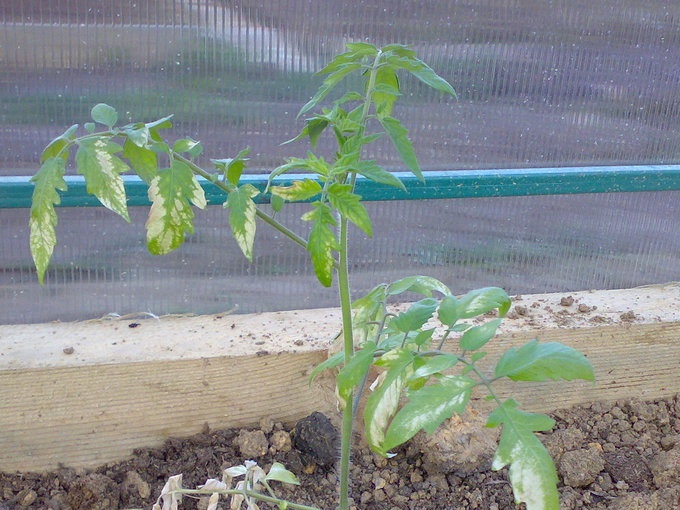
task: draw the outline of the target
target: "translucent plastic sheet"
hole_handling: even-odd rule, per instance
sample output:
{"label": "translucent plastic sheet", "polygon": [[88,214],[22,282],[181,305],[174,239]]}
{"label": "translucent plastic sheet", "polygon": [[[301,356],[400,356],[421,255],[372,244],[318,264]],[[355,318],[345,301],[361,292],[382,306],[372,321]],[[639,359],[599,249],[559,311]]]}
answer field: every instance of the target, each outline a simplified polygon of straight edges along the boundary
{"label": "translucent plastic sheet", "polygon": [[[457,88],[457,100],[443,98],[410,81],[403,83],[406,94],[396,113],[409,128],[424,169],[443,170],[625,164],[668,164],[680,162],[680,3],[664,1],[585,2],[570,0],[436,0],[327,2],[302,0],[113,0],[102,2],[79,0],[3,0],[0,4],[0,175],[33,175],[43,146],[73,123],[87,121],[93,104],[106,101],[119,111],[123,120],[150,120],[174,113],[175,134],[203,141],[206,159],[229,157],[250,145],[252,173],[270,170],[286,156],[305,154],[307,145],[279,145],[297,134],[303,123],[295,115],[319,84],[313,73],[350,40],[412,44],[422,58]],[[382,280],[418,272],[438,277],[460,292],[476,286],[500,284],[512,292],[564,291],[593,288],[616,288],[678,279],[678,192],[371,203],[377,235],[370,241],[357,237],[353,260],[355,296]],[[0,205],[0,323],[92,318],[109,313],[210,313],[238,308],[242,312],[336,305],[334,289],[323,290],[315,283],[305,254],[262,229],[255,265],[247,264],[227,237],[224,211],[217,206],[197,215],[197,232],[179,252],[160,258],[145,254],[143,243],[144,210],[135,210],[133,227],[93,207],[61,210],[60,241],[45,289],[38,286],[27,249],[28,210],[3,209]],[[390,168],[399,167],[390,146],[378,144],[371,155]],[[302,206],[290,208],[285,216],[295,224]]]}
{"label": "translucent plastic sheet", "polygon": [[[374,240],[354,232],[351,259],[352,287],[357,298],[376,284],[412,274],[424,274],[440,278],[457,293],[488,285],[504,286],[509,293],[555,292],[590,289],[619,288],[679,280],[680,271],[680,207],[680,192],[656,192],[418,201],[374,202],[367,204],[374,219]],[[243,312],[324,307],[337,305],[336,290],[320,288],[313,275],[306,252],[260,227],[253,264],[247,263],[226,233],[228,227],[224,210],[216,205],[197,215],[198,231],[176,252],[163,258],[146,254],[143,228],[145,209],[134,208],[132,227],[108,212],[93,208],[63,208],[59,231],[61,241],[43,289],[37,284],[30,258],[21,248],[27,244],[27,233],[14,228],[13,217],[24,214],[21,209],[3,210],[0,219],[0,296],[4,323],[93,318],[107,314],[148,313],[216,313],[234,309]],[[298,218],[306,206],[291,206],[281,219],[303,231]]]}
{"label": "translucent plastic sheet", "polygon": [[[412,84],[398,112],[412,132],[425,167],[439,169],[677,162],[680,156],[680,3],[664,1],[579,2],[572,0],[436,0],[327,2],[302,0],[245,0],[237,2],[214,0],[113,0],[105,2],[78,0],[5,0],[0,3],[0,167],[2,175],[33,172],[42,146],[74,122],[86,122],[92,104],[107,101],[129,118],[150,120],[173,112],[178,135],[190,135],[204,142],[208,157],[226,157],[252,145],[254,170],[271,168],[292,150],[303,154],[307,147],[282,148],[278,145],[297,133],[296,113],[313,92],[319,80],[311,75],[349,40],[366,40],[379,44],[395,42],[409,43],[459,90],[459,100],[445,99]],[[388,146],[378,146],[375,155],[387,165],[395,161]]]}

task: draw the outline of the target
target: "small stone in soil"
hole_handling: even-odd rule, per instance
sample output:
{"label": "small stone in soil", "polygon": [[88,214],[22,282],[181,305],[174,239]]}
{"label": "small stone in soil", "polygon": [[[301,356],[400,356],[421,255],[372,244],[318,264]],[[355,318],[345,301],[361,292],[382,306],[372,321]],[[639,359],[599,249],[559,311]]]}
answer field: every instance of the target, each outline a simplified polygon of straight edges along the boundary
{"label": "small stone in soil", "polygon": [[561,298],[560,303],[561,306],[568,307],[574,304],[574,300],[573,296],[566,296]]}
{"label": "small stone in soil", "polygon": [[242,455],[246,458],[260,458],[267,454],[269,447],[269,443],[263,431],[258,429],[259,430],[244,430],[240,431],[234,442],[238,447]]}

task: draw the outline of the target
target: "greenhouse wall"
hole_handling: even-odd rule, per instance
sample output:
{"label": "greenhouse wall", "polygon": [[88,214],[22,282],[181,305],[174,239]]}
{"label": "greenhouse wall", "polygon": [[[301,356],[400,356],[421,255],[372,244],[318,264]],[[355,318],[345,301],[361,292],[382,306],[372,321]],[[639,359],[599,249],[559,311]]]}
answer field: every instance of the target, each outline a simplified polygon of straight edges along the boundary
{"label": "greenhouse wall", "polygon": [[[296,114],[321,82],[315,73],[349,41],[409,44],[458,90],[456,99],[442,97],[404,78],[404,97],[396,113],[408,127],[422,165],[436,184],[427,192],[388,201],[378,195],[369,205],[376,222],[372,243],[355,233],[353,286],[357,295],[379,281],[417,272],[437,276],[459,292],[485,285],[503,285],[512,294],[624,287],[678,280],[678,165],[680,161],[680,5],[661,1],[621,1],[615,9],[603,2],[516,0],[459,0],[330,2],[326,1],[114,0],[107,2],[80,0],[5,0],[0,6],[0,302],[3,323],[85,319],[109,314],[246,312],[329,306],[337,302],[334,289],[319,289],[305,253],[261,228],[254,263],[243,260],[227,233],[226,211],[217,205],[197,215],[197,230],[178,251],[162,259],[145,253],[143,206],[132,208],[133,226],[82,200],[62,209],[58,233],[60,242],[44,287],[39,287],[28,249],[27,178],[38,170],[42,148],[72,124],[88,122],[91,106],[102,101],[115,107],[126,120],[153,120],[173,113],[173,136],[199,139],[205,147],[202,165],[251,147],[250,171],[254,176],[270,171],[288,156],[303,156],[309,147],[303,143],[280,145],[298,134],[304,122]],[[484,177],[527,172],[536,184],[519,194],[510,179],[482,197],[471,191],[455,198],[445,188],[465,185],[438,180],[441,174],[472,172]],[[569,182],[546,191],[542,178],[560,168],[584,169],[582,180],[589,182],[591,168],[617,174],[610,188],[588,189]],[[389,142],[376,144],[372,157],[394,171],[402,170]],[[289,208],[284,217],[302,231],[302,205]],[[642,184],[626,187],[632,169],[638,169]],[[21,207],[14,202],[16,184],[25,185]]]}

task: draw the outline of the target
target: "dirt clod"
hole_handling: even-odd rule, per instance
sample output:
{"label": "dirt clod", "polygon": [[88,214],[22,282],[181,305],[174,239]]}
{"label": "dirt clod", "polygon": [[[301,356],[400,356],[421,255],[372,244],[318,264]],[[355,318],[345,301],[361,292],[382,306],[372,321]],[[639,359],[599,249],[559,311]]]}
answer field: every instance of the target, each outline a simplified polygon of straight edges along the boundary
{"label": "dirt clod", "polygon": [[572,487],[585,487],[590,485],[596,481],[598,475],[604,468],[605,463],[601,452],[594,448],[582,449],[582,448],[565,452],[561,457],[558,466],[558,471],[562,478],[565,485]]}
{"label": "dirt clod", "polygon": [[119,506],[120,489],[118,484],[109,477],[102,474],[92,473],[80,478],[79,478],[71,485],[66,499],[69,505],[75,509],[102,510],[117,510]]}
{"label": "dirt clod", "polygon": [[151,495],[151,490],[148,483],[144,481],[138,472],[134,471],[127,471],[122,487],[122,491],[125,493],[132,493],[133,495],[137,495],[143,499],[148,499]]}
{"label": "dirt clod", "polygon": [[323,414],[319,412],[315,412],[297,422],[293,434],[293,446],[303,454],[309,456],[311,461],[325,467],[333,464],[338,460],[339,444],[339,439],[338,432],[329,419]]}
{"label": "dirt clod", "polygon": [[574,304],[574,300],[573,296],[565,296],[560,299],[560,305],[566,307],[568,307]]}
{"label": "dirt clod", "polygon": [[646,460],[634,449],[627,447],[622,447],[613,452],[604,454],[607,471],[611,476],[614,481],[618,483],[623,482],[635,491],[645,491],[649,489],[652,484],[652,473],[647,464]]}
{"label": "dirt clod", "polygon": [[430,475],[441,473],[469,474],[481,469],[489,469],[493,455],[496,450],[499,430],[485,427],[485,420],[476,412],[466,412],[462,417],[456,416],[447,421],[436,431],[432,434],[419,433],[413,440],[414,447],[418,449],[422,456],[423,467]]}
{"label": "dirt clod", "polygon": [[269,443],[265,434],[261,429],[256,430],[241,430],[235,440],[235,442],[242,456],[248,459],[257,459],[266,455],[269,448]]}
{"label": "dirt clod", "polygon": [[273,451],[271,453],[280,452],[287,452],[291,450],[292,446],[292,442],[291,437],[289,433],[283,430],[278,430],[273,432],[270,439],[270,446]]}
{"label": "dirt clod", "polygon": [[676,446],[668,451],[663,451],[659,453],[650,461],[649,466],[651,472],[652,472],[654,484],[658,487],[663,488],[670,488],[680,486],[680,446]]}
{"label": "dirt clod", "polygon": [[19,494],[17,498],[17,504],[21,507],[26,508],[32,505],[37,499],[37,494],[35,490],[29,489],[23,489]]}

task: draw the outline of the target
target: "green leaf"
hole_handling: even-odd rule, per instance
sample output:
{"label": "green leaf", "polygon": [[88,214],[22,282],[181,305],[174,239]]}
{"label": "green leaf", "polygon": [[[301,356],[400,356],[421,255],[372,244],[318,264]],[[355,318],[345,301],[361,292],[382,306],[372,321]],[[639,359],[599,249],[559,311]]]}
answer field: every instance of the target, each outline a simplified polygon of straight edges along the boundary
{"label": "green leaf", "polygon": [[417,330],[425,324],[433,315],[439,302],[433,298],[426,298],[412,304],[406,312],[403,312],[392,318],[389,323],[390,326],[402,332],[406,333]]}
{"label": "green leaf", "polygon": [[103,103],[99,103],[92,108],[91,112],[91,116],[94,121],[104,125],[110,129],[117,123],[118,119],[118,115],[115,109],[108,105]]}
{"label": "green leaf", "polygon": [[204,192],[190,168],[185,164],[174,159],[170,168],[163,169],[152,179],[148,192],[149,199],[152,203],[146,223],[147,237],[147,246],[150,252],[156,254],[166,254],[180,246],[184,240],[185,234],[194,232],[193,221],[194,215],[191,204],[202,209],[207,205]]}
{"label": "green leaf", "polygon": [[321,119],[312,119],[307,125],[307,133],[309,137],[312,148],[315,148],[319,138],[328,125],[328,121],[324,119],[320,118]]}
{"label": "green leaf", "polygon": [[432,328],[431,329],[427,329],[420,331],[419,330],[413,339],[409,339],[410,342],[415,344],[420,347],[430,343],[436,329]]}
{"label": "green leaf", "polygon": [[331,165],[322,158],[318,157],[312,153],[308,153],[307,158],[289,158],[287,163],[278,167],[271,172],[268,181],[268,187],[272,184],[273,180],[280,175],[293,171],[306,171],[314,173],[324,178],[329,177],[331,170]]}
{"label": "green leaf", "polygon": [[475,381],[465,376],[451,376],[442,378],[439,382],[409,393],[407,402],[396,414],[392,420],[381,445],[380,452],[384,455],[390,450],[412,438],[420,429],[424,429],[427,433],[433,433],[443,421],[452,417],[454,413],[459,413],[463,412],[469,401],[472,389],[475,385]]}
{"label": "green leaf", "polygon": [[238,186],[242,173],[246,167],[247,157],[251,150],[249,147],[240,151],[234,158],[216,159],[210,159],[216,168],[222,172],[228,182],[234,186]]}
{"label": "green leaf", "polygon": [[406,189],[402,181],[391,172],[384,169],[373,160],[365,160],[359,162],[351,167],[355,172],[372,181],[377,183],[384,184],[396,187],[406,191]]}
{"label": "green leaf", "polygon": [[377,135],[369,135],[368,137],[360,136],[363,131],[362,126],[361,107],[357,108],[348,113],[339,109],[334,118],[333,127],[341,154],[345,154],[358,153],[363,147],[375,139]]}
{"label": "green leaf", "polygon": [[327,287],[331,287],[332,281],[333,271],[335,267],[335,260],[333,253],[339,249],[339,243],[336,237],[333,228],[337,225],[330,208],[327,204],[319,202],[312,203],[313,209],[304,215],[302,219],[313,223],[307,244],[307,248],[311,255],[312,262],[317,278],[321,284]]}
{"label": "green leaf", "polygon": [[456,97],[456,93],[453,87],[443,78],[436,73],[426,64],[421,60],[415,57],[415,53],[409,54],[405,52],[396,52],[396,56],[388,56],[387,61],[391,67],[404,70],[410,73],[420,81],[437,91]]}
{"label": "green leaf", "polygon": [[327,66],[320,73],[330,69],[332,65],[334,70],[326,77],[326,78],[314,96],[301,109],[298,114],[298,118],[316,106],[320,102],[348,75],[359,70],[364,66],[359,62],[349,62],[334,66],[333,66],[333,62]]}
{"label": "green leaf", "polygon": [[428,66],[419,60],[420,64],[414,68],[410,70],[411,74],[424,83],[436,90],[450,95],[454,97],[458,97],[453,87],[444,79],[438,75]]}
{"label": "green leaf", "polygon": [[149,143],[151,139],[151,134],[149,129],[145,124],[141,123],[136,124],[123,127],[123,132],[127,138],[126,142],[130,141],[139,147],[146,147]]}
{"label": "green leaf", "polygon": [[342,398],[346,405],[352,405],[351,401],[355,387],[360,384],[372,363],[377,346],[374,342],[368,342],[363,345],[361,349],[354,353],[350,360],[340,371],[336,379],[338,394]]}
{"label": "green leaf", "polygon": [[273,170],[270,174],[268,180],[267,190],[270,188],[275,178],[291,171],[299,170],[303,170],[303,171],[307,169],[307,161],[301,158],[289,158],[285,164],[281,165]]}
{"label": "green leaf", "polygon": [[501,318],[497,318],[477,326],[472,326],[464,332],[459,341],[460,349],[467,351],[473,351],[479,349],[485,345],[494,337],[501,322]]}
{"label": "green leaf", "polygon": [[476,289],[471,291],[456,300],[456,312],[459,318],[465,319],[475,317],[497,309],[500,317],[504,317],[511,306],[511,301],[505,290],[495,287],[485,287],[487,288]]}
{"label": "green leaf", "polygon": [[283,208],[285,204],[285,200],[284,200],[280,197],[275,195],[271,195],[270,198],[270,204],[274,213],[276,213],[280,212]]}
{"label": "green leaf", "polygon": [[140,178],[149,184],[158,173],[158,161],[157,154],[153,151],[144,146],[140,146],[135,143],[128,137],[123,146],[123,155],[130,163],[132,168]]}
{"label": "green leaf", "polygon": [[338,58],[348,55],[352,55],[349,58],[357,59],[361,57],[365,57],[367,56],[374,57],[377,53],[377,47],[369,43],[359,42],[349,42],[345,44],[348,52],[339,56]]}
{"label": "green leaf", "polygon": [[398,408],[402,391],[410,375],[409,366],[413,363],[414,357],[410,350],[398,348],[390,351],[385,354],[374,363],[378,366],[387,367],[387,371],[381,375],[382,379],[381,383],[368,398],[364,409],[365,427],[365,436],[369,445],[375,451],[384,455],[387,450],[383,446],[387,430],[392,419]]}
{"label": "green leaf", "polygon": [[29,224],[30,233],[29,240],[32,257],[36,266],[39,281],[42,286],[44,282],[44,276],[57,242],[56,237],[56,228],[58,221],[54,206],[60,204],[60,196],[58,191],[67,191],[67,185],[64,179],[66,161],[60,157],[51,157],[44,161],[39,171],[30,179],[35,185],[32,196]]}
{"label": "green leaf", "polygon": [[311,371],[310,376],[310,385],[318,375],[322,372],[329,369],[334,368],[342,364],[344,360],[344,352],[340,351],[325,360],[319,364]]}
{"label": "green leaf", "polygon": [[430,376],[434,374],[440,373],[456,364],[459,360],[458,356],[451,354],[437,354],[439,355],[424,357],[424,363],[416,368],[411,377],[411,379],[415,379]]}
{"label": "green leaf", "polygon": [[375,58],[378,52],[377,47],[369,43],[356,42],[346,43],[347,51],[336,56],[322,69],[317,74],[321,75],[330,74],[336,71],[349,63],[360,63],[367,58]]}
{"label": "green leaf", "polygon": [[330,123],[328,118],[324,116],[317,116],[307,120],[305,126],[299,135],[294,138],[283,143],[283,145],[299,140],[305,137],[309,137],[311,147],[315,149],[319,138],[325,129],[328,127]]}
{"label": "green leaf", "polygon": [[390,117],[380,117],[379,120],[406,166],[420,181],[424,181],[423,175],[421,170],[411,141],[408,135],[408,130],[397,119]]}
{"label": "green leaf", "polygon": [[509,477],[517,503],[524,502],[529,510],[559,510],[559,497],[556,485],[558,480],[554,464],[548,452],[533,432],[551,430],[555,422],[545,415],[526,413],[519,410],[515,401],[508,399],[492,412],[487,421],[487,426],[492,427],[502,425],[501,439],[492,464],[494,471],[509,465]]}
{"label": "green leaf", "polygon": [[383,316],[386,297],[387,284],[380,284],[375,287],[365,296],[356,300],[352,303],[352,307],[354,314],[353,321],[355,342],[360,344],[367,340],[369,336],[377,334],[378,325],[376,324]]}
{"label": "green leaf", "polygon": [[541,381],[562,379],[567,380],[580,379],[594,381],[594,374],[592,366],[588,359],[579,351],[557,342],[540,343],[533,339],[518,349],[512,348],[505,352],[496,365],[495,373],[497,377],[507,377],[515,381]]}
{"label": "green leaf", "polygon": [[309,138],[312,148],[316,148],[316,144],[318,139],[326,128],[331,123],[327,116],[323,115],[320,115],[313,117],[306,120],[306,124],[298,135],[295,137],[282,143],[281,145],[289,144],[300,140],[307,137]]}
{"label": "green leaf", "polygon": [[96,196],[105,207],[115,212],[129,222],[130,220],[127,208],[127,202],[124,182],[120,174],[129,170],[128,165],[114,154],[123,150],[121,146],[104,137],[81,139],[75,158],[78,172],[85,177],[87,192]]}
{"label": "green leaf", "polygon": [[171,119],[173,118],[173,114],[145,124],[149,130],[153,137],[158,135],[157,131],[161,129],[168,129],[172,127]]}
{"label": "green leaf", "polygon": [[386,58],[394,55],[402,57],[415,58],[416,54],[415,50],[409,45],[401,44],[390,44],[382,47],[381,49]]}
{"label": "green leaf", "polygon": [[295,474],[290,471],[286,469],[284,465],[278,462],[274,462],[265,477],[265,481],[271,481],[273,480],[288,484],[299,485],[300,483],[298,479]]}
{"label": "green leaf", "polygon": [[173,145],[173,151],[177,153],[188,153],[190,157],[194,158],[198,156],[202,153],[203,148],[200,142],[189,138],[181,139],[175,141]]}
{"label": "green leaf", "polygon": [[442,299],[438,310],[438,318],[441,323],[450,328],[452,328],[454,325],[460,318],[458,314],[459,309],[458,304],[458,300],[454,295],[449,294]]}
{"label": "green leaf", "polygon": [[487,352],[482,351],[478,351],[478,352],[473,353],[470,358],[471,363],[475,363],[483,358],[487,355]]}
{"label": "green leaf", "polygon": [[41,157],[41,163],[43,163],[49,159],[58,156],[65,160],[68,160],[68,151],[63,151],[75,138],[75,134],[79,126],[76,123],[69,128],[61,135],[50,142],[43,151]]}
{"label": "green leaf", "polygon": [[369,236],[372,236],[372,227],[370,218],[365,208],[361,202],[361,197],[352,192],[352,186],[348,184],[332,183],[328,189],[328,199],[331,205],[339,212],[341,216],[347,219]]}
{"label": "green leaf", "polygon": [[372,98],[375,104],[376,113],[379,118],[390,117],[392,112],[393,106],[400,94],[399,89],[399,81],[394,69],[388,66],[381,66],[376,72],[376,83]]}
{"label": "green leaf", "polygon": [[252,262],[253,258],[256,223],[257,207],[253,199],[259,194],[259,190],[250,184],[246,184],[229,192],[227,200],[224,207],[229,209],[229,219],[232,235],[239,246],[242,252],[248,261]]}
{"label": "green leaf", "polygon": [[288,186],[272,186],[270,189],[272,195],[280,197],[289,202],[304,201],[314,197],[322,192],[322,187],[317,181],[310,179],[305,179],[298,181],[294,181],[292,185]]}
{"label": "green leaf", "polygon": [[432,296],[432,292],[435,291],[445,295],[450,294],[448,287],[438,280],[429,276],[414,275],[395,281],[388,286],[387,296],[394,296],[406,292],[414,292],[428,297]]}
{"label": "green leaf", "polygon": [[339,99],[334,101],[334,106],[340,106],[345,104],[349,102],[364,102],[364,96],[358,92],[354,91],[349,91],[342,95]]}

